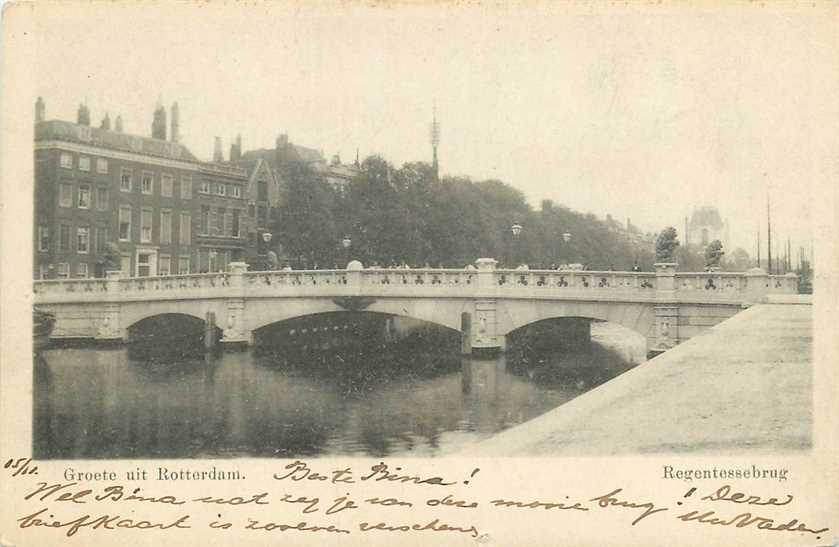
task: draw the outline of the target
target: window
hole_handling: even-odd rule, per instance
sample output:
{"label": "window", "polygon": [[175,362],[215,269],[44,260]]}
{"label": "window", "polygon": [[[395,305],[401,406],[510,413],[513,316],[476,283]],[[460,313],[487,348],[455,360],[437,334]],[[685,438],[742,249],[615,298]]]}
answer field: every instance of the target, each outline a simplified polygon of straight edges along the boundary
{"label": "window", "polygon": [[101,158],[97,158],[96,163],[96,169],[97,173],[105,174],[108,173],[108,160]]}
{"label": "window", "polygon": [[49,251],[49,227],[41,224],[38,228],[38,250],[42,252]]}
{"label": "window", "polygon": [[213,227],[212,233],[216,235],[225,235],[224,227],[225,221],[225,208],[219,207],[217,209],[214,226]]}
{"label": "window", "polygon": [[119,211],[119,241],[129,241],[131,237],[131,220],[132,212],[130,206],[120,206]]}
{"label": "window", "polygon": [[67,224],[59,224],[58,252],[65,252],[70,250],[70,234],[71,226]]}
{"label": "window", "polygon": [[152,242],[153,215],[153,212],[151,208],[143,208],[141,211],[141,225],[140,242]]}
{"label": "window", "polygon": [[89,277],[88,264],[86,263],[78,263],[76,270],[76,277],[85,278]]}
{"label": "window", "polygon": [[38,279],[42,280],[47,279],[48,279],[49,272],[49,268],[47,264],[43,263],[39,264],[39,275]]}
{"label": "window", "polygon": [[263,181],[259,181],[257,187],[257,201],[267,201],[268,197],[267,182]]}
{"label": "window", "polygon": [[231,235],[236,238],[240,237],[240,211],[235,209],[232,213],[232,218]]}
{"label": "window", "polygon": [[130,255],[126,254],[122,254],[120,257],[120,271],[125,275],[130,276],[131,268],[131,259]]}
{"label": "window", "polygon": [[96,206],[97,210],[104,211],[108,209],[108,188],[103,186],[99,186],[96,190]]}
{"label": "window", "polygon": [[132,169],[122,168],[120,178],[120,190],[123,191],[130,192],[132,189]]}
{"label": "window", "polygon": [[172,232],[171,228],[172,214],[171,210],[161,210],[160,217],[160,237],[159,235],[160,244],[170,244]]}
{"label": "window", "polygon": [[179,256],[178,273],[181,274],[190,274],[190,256]]}
{"label": "window", "polygon": [[143,172],[142,176],[141,185],[141,192],[144,194],[153,194],[153,173],[149,172]]}
{"label": "window", "polygon": [[202,193],[209,194],[210,192],[210,186],[209,182],[203,181],[201,182],[200,191]]}
{"label": "window", "polygon": [[217,184],[217,194],[221,196],[225,196],[226,194],[226,185],[224,184]]}
{"label": "window", "polygon": [[84,156],[80,156],[79,159],[79,170],[86,171],[90,171],[90,157]]}
{"label": "window", "polygon": [[259,226],[262,227],[266,226],[267,222],[267,208],[264,206],[258,206],[258,217],[257,221]]}
{"label": "window", "polygon": [[69,153],[60,153],[60,165],[62,168],[73,169],[73,156]]}
{"label": "window", "polygon": [[89,253],[89,227],[77,227],[77,232],[76,249],[78,253],[85,254]]}
{"label": "window", "polygon": [[192,180],[191,176],[183,175],[181,180],[180,195],[182,199],[191,199],[192,195]]}
{"label": "window", "polygon": [[210,230],[210,208],[207,206],[202,206],[200,224],[200,234],[209,234]]}
{"label": "window", "polygon": [[181,245],[189,245],[191,241],[191,216],[186,213],[181,213],[180,217],[179,234],[179,241]]}
{"label": "window", "polygon": [[73,192],[72,183],[62,182],[59,188],[59,206],[64,207],[72,207],[72,196]]}
{"label": "window", "polygon": [[95,234],[95,247],[97,253],[103,253],[107,250],[108,236],[108,231],[107,227],[97,227]]}
{"label": "window", "polygon": [[232,186],[232,194],[234,198],[240,198],[241,196],[241,187],[239,186]]}
{"label": "window", "polygon": [[164,276],[171,274],[171,260],[170,256],[166,255],[160,255],[159,259],[158,268],[158,275]]}
{"label": "window", "polygon": [[57,278],[69,278],[69,263],[58,263],[57,268]]}
{"label": "window", "polygon": [[151,276],[151,254],[149,253],[142,252],[137,254],[137,276],[142,277]]}
{"label": "window", "polygon": [[161,195],[164,197],[172,197],[173,193],[173,189],[174,181],[172,175],[167,174],[163,174],[161,178]]}
{"label": "window", "polygon": [[90,205],[90,186],[85,184],[79,186],[78,194],[78,198],[77,202],[78,208],[85,209],[89,209]]}

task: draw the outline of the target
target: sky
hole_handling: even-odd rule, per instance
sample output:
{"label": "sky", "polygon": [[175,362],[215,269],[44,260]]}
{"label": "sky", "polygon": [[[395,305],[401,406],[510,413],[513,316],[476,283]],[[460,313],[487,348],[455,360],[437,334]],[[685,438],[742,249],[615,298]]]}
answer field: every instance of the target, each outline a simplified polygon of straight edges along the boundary
{"label": "sky", "polygon": [[609,10],[533,3],[528,8],[479,5],[379,7],[348,3],[305,8],[257,3],[214,5],[127,5],[104,3],[85,9],[65,9],[46,3],[34,28],[36,89],[46,102],[47,118],[74,120],[79,102],[87,101],[95,125],[106,113],[123,116],[126,133],[149,135],[155,102],[179,103],[182,141],[200,158],[211,159],[214,135],[222,136],[225,152],[238,132],[245,148],[272,147],[277,135],[287,133],[291,141],[352,162],[358,148],[362,157],[378,153],[393,163],[430,159],[429,127],[435,103],[441,128],[440,161],[442,174],[501,179],[522,191],[536,208],[544,198],[580,211],[631,221],[646,232],[674,224],[681,233],[685,217],[697,206],[713,204],[730,223],[733,243],[754,254],[756,230],[765,230],[766,200],[770,196],[775,237],[808,247],[814,231],[813,209],[820,187],[835,179],[837,134],[823,120],[837,118],[836,51],[817,10],[807,13],[753,8],[682,11],[631,4]]}

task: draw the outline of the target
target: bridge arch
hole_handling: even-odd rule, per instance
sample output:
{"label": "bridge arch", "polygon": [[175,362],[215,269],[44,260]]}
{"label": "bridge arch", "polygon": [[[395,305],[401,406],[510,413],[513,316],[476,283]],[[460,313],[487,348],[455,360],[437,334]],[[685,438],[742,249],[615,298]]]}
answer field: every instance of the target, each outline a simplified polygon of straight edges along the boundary
{"label": "bridge arch", "polygon": [[[204,337],[205,319],[192,314],[176,312],[166,312],[147,316],[135,321],[125,328],[125,339],[130,342],[135,342],[146,339],[164,340],[178,340],[187,338],[200,340]],[[216,326],[217,338],[221,338],[221,330]]]}
{"label": "bridge arch", "polygon": [[512,300],[510,301],[499,301],[496,314],[498,334],[505,336],[529,325],[552,319],[572,318],[587,319],[610,322],[623,326],[643,336],[649,342],[655,339],[655,311],[653,306],[645,303],[619,302],[597,302]]}
{"label": "bridge arch", "polygon": [[464,311],[471,311],[471,302],[466,299],[446,299],[442,300],[415,298],[382,298],[374,299],[370,302],[362,302],[363,307],[356,310],[350,310],[329,298],[317,298],[295,299],[285,299],[280,303],[267,299],[247,302],[244,315],[246,330],[253,332],[275,323],[308,316],[349,311],[361,311],[413,319],[460,331],[460,314]]}

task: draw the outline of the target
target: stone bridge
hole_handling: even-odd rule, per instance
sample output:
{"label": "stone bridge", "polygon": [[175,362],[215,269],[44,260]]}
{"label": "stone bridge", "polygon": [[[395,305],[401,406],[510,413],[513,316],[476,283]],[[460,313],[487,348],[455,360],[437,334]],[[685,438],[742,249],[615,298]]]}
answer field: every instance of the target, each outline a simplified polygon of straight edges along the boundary
{"label": "stone bridge", "polygon": [[508,333],[542,320],[560,318],[609,321],[629,328],[646,338],[648,350],[663,351],[699,333],[772,294],[796,294],[798,278],[793,274],[772,276],[757,268],[745,273],[710,272],[688,273],[676,272],[676,264],[656,264],[655,272],[496,270],[496,260],[486,258],[465,269],[362,269],[357,262],[344,270],[280,271],[249,272],[245,263],[232,263],[228,272],[132,278],[110,271],[105,279],[34,281],[34,305],[57,316],[52,338],[87,338],[99,340],[127,340],[129,327],[142,320],[162,314],[185,314],[203,320],[212,311],[223,334],[221,343],[253,344],[254,332],[273,323],[314,314],[343,311],[366,311],[423,320],[461,331],[464,351],[504,350]]}

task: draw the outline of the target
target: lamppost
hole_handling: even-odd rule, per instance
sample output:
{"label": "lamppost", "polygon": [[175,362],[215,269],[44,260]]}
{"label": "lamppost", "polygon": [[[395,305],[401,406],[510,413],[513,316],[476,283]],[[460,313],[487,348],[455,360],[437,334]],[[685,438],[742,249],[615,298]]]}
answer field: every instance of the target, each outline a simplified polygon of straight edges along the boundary
{"label": "lamppost", "polygon": [[518,254],[516,250],[518,243],[518,237],[521,233],[523,228],[519,223],[515,223],[510,228],[513,236],[511,240],[512,244],[511,260],[514,264],[510,266],[514,268],[518,266],[517,262],[518,262],[517,258]]}
{"label": "lamppost", "polygon": [[345,261],[345,268],[349,261],[349,250],[351,246],[352,242],[351,238],[347,235],[342,239],[341,244],[344,250]]}
{"label": "lamppost", "polygon": [[270,243],[272,239],[272,233],[268,232],[262,232],[262,240],[264,243],[265,252],[267,260],[267,265],[270,269],[274,270],[278,269],[279,265],[278,257],[274,251],[270,249]]}
{"label": "lamppost", "polygon": [[[572,234],[568,232],[564,232],[561,236],[564,243],[566,243],[570,242]],[[568,261],[570,264],[570,253],[568,253]]]}

